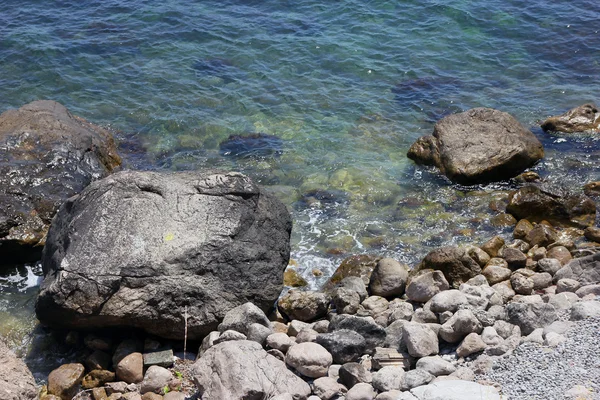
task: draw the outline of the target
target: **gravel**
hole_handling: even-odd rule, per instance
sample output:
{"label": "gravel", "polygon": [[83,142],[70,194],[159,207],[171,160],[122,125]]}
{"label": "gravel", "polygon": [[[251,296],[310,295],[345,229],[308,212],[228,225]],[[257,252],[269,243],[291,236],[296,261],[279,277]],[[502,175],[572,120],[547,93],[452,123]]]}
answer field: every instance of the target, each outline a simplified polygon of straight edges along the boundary
{"label": "gravel", "polygon": [[534,343],[523,343],[510,355],[496,359],[491,371],[484,375],[479,375],[477,379],[492,381],[500,384],[502,388],[502,393],[512,400],[545,400],[575,398],[575,397],[566,397],[565,393],[577,385],[581,385],[590,391],[589,397],[577,397],[583,399],[600,399],[600,319],[587,319],[575,323],[573,327],[566,333],[567,340],[555,348],[551,348]]}

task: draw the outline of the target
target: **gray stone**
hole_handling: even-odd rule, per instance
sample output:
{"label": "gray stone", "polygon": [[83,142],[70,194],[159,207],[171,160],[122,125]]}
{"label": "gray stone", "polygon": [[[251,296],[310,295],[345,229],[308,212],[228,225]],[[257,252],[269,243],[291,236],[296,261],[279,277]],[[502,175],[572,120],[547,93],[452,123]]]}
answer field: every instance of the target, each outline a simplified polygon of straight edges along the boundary
{"label": "gray stone", "polygon": [[281,276],[288,263],[290,248],[291,217],[285,206],[273,196],[266,193],[247,177],[234,171],[225,173],[212,171],[165,173],[142,171],[122,171],[93,183],[77,196],[70,198],[59,210],[49,231],[43,258],[44,279],[36,305],[37,316],[44,324],[62,328],[106,328],[112,326],[132,326],[162,337],[184,340],[185,325],[183,304],[188,304],[187,340],[199,339],[215,329],[227,311],[250,300],[262,310],[270,309],[283,288]]}
{"label": "gray stone", "polygon": [[291,367],[304,376],[311,378],[317,378],[326,376],[329,368],[333,361],[333,357],[324,347],[319,344],[310,342],[306,342],[297,344],[289,349],[286,355],[285,361],[287,365]]}
{"label": "gray stone", "polygon": [[600,318],[600,302],[596,301],[583,301],[577,303],[573,305],[570,318],[571,320],[576,321],[588,318]]}
{"label": "gray stone", "polygon": [[174,377],[169,370],[160,366],[150,366],[146,372],[142,381],[141,386],[140,393],[154,392],[158,393],[161,389],[168,385],[169,381]]}
{"label": "gray stone", "polygon": [[144,353],[143,356],[144,367],[149,367],[154,365],[167,368],[172,366],[173,364],[174,357],[172,349],[167,350],[159,351],[148,353]]}
{"label": "gray stone", "polygon": [[439,334],[441,338],[447,342],[452,343],[458,342],[471,333],[479,333],[482,331],[483,327],[481,323],[470,310],[462,309],[456,312],[441,328]]}
{"label": "gray stone", "polygon": [[599,296],[600,296],[600,284],[596,284],[594,285],[589,285],[583,286],[576,290],[575,294],[581,298],[582,298],[588,295]]}
{"label": "gray stone", "polygon": [[475,333],[471,333],[466,336],[458,347],[456,351],[459,357],[466,357],[472,354],[477,353],[483,351],[486,347],[486,345],[478,334]]}
{"label": "gray stone", "polygon": [[420,369],[416,369],[409,371],[404,375],[404,379],[403,383],[402,390],[410,390],[417,387],[428,384],[430,382],[434,379],[434,376],[424,370]]}
{"label": "gray stone", "polygon": [[553,276],[563,267],[559,260],[554,259],[550,258],[546,258],[539,260],[537,264],[538,268],[542,270],[544,272],[546,272]]}
{"label": "gray stone", "polygon": [[381,313],[388,309],[389,302],[383,297],[374,295],[375,296],[370,296],[360,304],[374,316]]}
{"label": "gray stone", "polygon": [[226,341],[245,340],[247,339],[246,335],[234,330],[227,330],[223,332],[222,332],[220,336],[216,339],[214,340],[213,345],[215,345]]}
{"label": "gray stone", "polygon": [[288,328],[287,334],[290,336],[296,336],[300,333],[299,332],[307,328],[311,328],[311,324],[298,320],[294,320],[289,323]]}
{"label": "gray stone", "polygon": [[392,391],[388,391],[380,393],[375,399],[376,400],[417,400],[417,398],[413,396],[410,392],[402,392],[398,390],[390,390]]}
{"label": "gray stone", "polygon": [[291,290],[278,300],[278,309],[290,319],[308,322],[324,317],[327,313],[331,298],[326,293],[313,291],[307,291]]}
{"label": "gray stone", "polygon": [[296,343],[312,342],[316,343],[316,339],[319,334],[318,332],[312,329],[308,328],[306,328],[299,332],[297,336],[296,337]]}
{"label": "gray stone", "polygon": [[389,307],[391,312],[389,316],[388,321],[390,324],[395,321],[400,320],[405,320],[410,321],[414,313],[414,306],[410,303],[400,299],[395,299],[390,302]]}
{"label": "gray stone", "polygon": [[481,340],[488,346],[494,346],[499,344],[505,339],[499,335],[493,327],[487,327],[485,328],[484,328],[481,334]]}
{"label": "gray stone", "polygon": [[431,311],[435,313],[442,313],[446,311],[455,312],[461,306],[468,303],[466,295],[460,291],[455,289],[440,292],[432,297],[429,301]]}
{"label": "gray stone", "polygon": [[550,304],[558,310],[570,310],[575,302],[579,301],[579,297],[575,293],[569,292],[565,292],[555,295],[551,295],[547,303]]}
{"label": "gray stone", "polygon": [[321,400],[330,400],[336,397],[342,396],[346,394],[347,390],[348,389],[334,379],[330,377],[322,377],[314,380],[312,385],[313,389],[313,393]]}
{"label": "gray stone", "polygon": [[537,328],[543,327],[550,324],[557,319],[557,313],[555,307],[549,304],[532,304],[516,303],[512,302],[506,306],[507,315],[510,322],[520,327],[523,334],[527,335]]}
{"label": "gray stone", "polygon": [[543,331],[544,335],[546,335],[551,332],[557,333],[559,334],[563,334],[565,333],[574,326],[574,323],[570,321],[554,321],[554,322],[544,328]]}
{"label": "gray stone", "polygon": [[258,343],[251,341],[228,341],[211,347],[192,367],[193,376],[203,400],[211,400],[257,398],[279,395],[285,393],[291,393],[294,399],[303,400],[307,398],[311,392],[309,385],[286,368],[285,364],[276,358],[268,354]]}
{"label": "gray stone", "polygon": [[356,362],[352,362],[343,364],[339,370],[339,382],[345,386],[349,389],[355,385],[359,383],[372,383],[372,376],[370,372],[362,365]]}
{"label": "gray stone", "polygon": [[576,292],[576,291],[581,285],[577,280],[568,278],[562,278],[557,281],[556,288],[556,294],[558,294],[564,292]]}
{"label": "gray stone", "polygon": [[427,325],[410,322],[404,325],[402,333],[403,339],[406,344],[408,352],[412,357],[421,357],[438,354],[439,350],[439,344],[437,335]]}
{"label": "gray stone", "polygon": [[372,400],[376,397],[376,392],[370,384],[366,383],[359,383],[349,390],[346,395],[345,400]]}
{"label": "gray stone", "polygon": [[467,367],[458,367],[455,372],[454,372],[449,376],[456,377],[461,380],[472,381],[476,380],[475,379],[475,375],[472,369]]}
{"label": "gray stone", "polygon": [[384,328],[379,325],[370,317],[362,317],[351,315],[336,315],[330,321],[329,330],[334,331],[342,329],[346,329],[354,331],[364,337],[366,346],[365,351],[369,353],[372,353],[376,347],[383,345],[386,337],[386,332]]}
{"label": "gray stone", "polygon": [[406,346],[402,346],[403,344],[402,336],[403,326],[409,322],[405,320],[401,319],[393,322],[385,328],[386,333],[386,337],[383,346],[389,348],[398,349]]}
{"label": "gray stone", "polygon": [[502,399],[495,387],[483,385],[473,382],[457,380],[447,381],[436,382],[429,385],[416,388],[410,391],[419,400],[500,400]]}
{"label": "gray stone", "polygon": [[427,302],[436,294],[444,290],[450,289],[448,282],[441,271],[429,270],[422,270],[414,275],[410,276],[406,289],[406,295],[410,300],[423,303]]}
{"label": "gray stone", "polygon": [[550,332],[545,335],[545,339],[544,344],[547,346],[551,347],[555,347],[567,340],[566,339],[566,337],[558,333],[554,332]]}
{"label": "gray stone", "polygon": [[327,320],[320,320],[322,321],[318,321],[313,324],[312,329],[319,333],[327,333],[328,331],[329,326],[330,322]]}
{"label": "gray stone", "polygon": [[509,279],[512,272],[509,268],[501,266],[495,265],[486,265],[482,272],[488,281],[491,286],[495,284],[503,281]]}
{"label": "gray stone", "polygon": [[456,368],[453,364],[439,356],[427,356],[429,357],[424,357],[418,360],[416,364],[416,369],[422,369],[426,371],[436,377],[443,375],[449,375],[456,371]]}
{"label": "gray stone", "polygon": [[271,325],[270,321],[262,310],[251,302],[247,302],[228,311],[225,315],[221,323],[218,328],[221,333],[227,330],[233,330],[241,333],[248,336],[248,329],[252,324],[256,323],[270,329]]}
{"label": "gray stone", "polygon": [[274,349],[280,350],[281,352],[286,353],[290,347],[296,344],[294,340],[290,338],[287,334],[279,332],[269,335],[266,339],[266,343],[269,348]]}
{"label": "gray stone", "polygon": [[247,332],[247,340],[251,340],[256,342],[264,346],[266,345],[266,340],[269,335],[273,333],[273,328],[265,326],[259,323],[253,323],[248,326]]}
{"label": "gray stone", "polygon": [[529,295],[533,293],[534,286],[534,282],[532,278],[527,277],[519,273],[513,273],[510,280],[513,290],[518,294],[525,295]]}
{"label": "gray stone", "polygon": [[220,332],[216,331],[212,331],[203,339],[200,347],[198,351],[198,355],[199,357],[203,355],[206,350],[207,350],[214,345],[214,341],[220,336]]}
{"label": "gray stone", "polygon": [[544,342],[543,333],[544,329],[542,328],[537,328],[532,332],[528,335],[522,338],[521,341],[524,342],[531,342],[541,344],[545,343]]}
{"label": "gray stone", "polygon": [[399,367],[388,366],[382,368],[378,371],[373,374],[373,380],[372,384],[374,388],[381,392],[393,390],[401,390],[403,386],[404,380],[405,371]]}
{"label": "gray stone", "polygon": [[349,276],[342,279],[340,283],[342,287],[354,291],[359,294],[361,302],[365,300],[368,296],[367,288],[365,282],[361,277],[355,276]]}
{"label": "gray stone", "polygon": [[343,314],[355,314],[358,310],[360,305],[361,299],[360,295],[355,291],[343,287],[339,287],[334,290],[332,294],[332,301],[338,313]]}
{"label": "gray stone", "polygon": [[357,361],[365,351],[366,347],[366,341],[364,337],[357,332],[347,329],[341,329],[330,333],[324,334],[319,334],[317,337],[317,342],[327,349],[332,354],[334,363],[343,364],[348,362]]}
{"label": "gray stone", "polygon": [[38,399],[38,389],[32,374],[26,365],[21,359],[17,358],[13,352],[8,348],[2,339],[0,339],[0,397],[4,400],[34,400]]}
{"label": "gray stone", "polygon": [[546,272],[541,272],[543,273],[535,273],[531,278],[533,282],[533,289],[535,290],[539,290],[544,289],[552,285],[552,275]]}
{"label": "gray stone", "polygon": [[373,271],[370,279],[369,288],[373,295],[388,297],[394,296],[401,297],[404,293],[405,287],[408,276],[409,267],[391,258],[383,258],[378,262]]}

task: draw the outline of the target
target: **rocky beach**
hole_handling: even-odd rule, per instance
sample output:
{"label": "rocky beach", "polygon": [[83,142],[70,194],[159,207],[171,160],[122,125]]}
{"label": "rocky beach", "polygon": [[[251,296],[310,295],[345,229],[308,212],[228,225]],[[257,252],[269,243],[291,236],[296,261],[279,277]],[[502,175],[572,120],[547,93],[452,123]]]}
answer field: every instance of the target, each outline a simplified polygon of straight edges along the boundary
{"label": "rocky beach", "polygon": [[[73,349],[71,359],[36,380],[24,362],[5,346],[0,371],[0,393],[3,399],[88,400],[292,399],[296,400],[469,399],[598,399],[600,391],[600,230],[596,221],[600,182],[584,182],[577,193],[549,183],[527,169],[544,157],[543,145],[510,114],[480,107],[440,119],[431,135],[417,139],[407,155],[420,164],[431,165],[461,185],[511,180],[516,188],[492,206],[512,230],[510,235],[493,235],[468,245],[435,247],[414,266],[377,253],[347,256],[319,289],[311,289],[290,260],[291,215],[282,202],[244,174],[210,169],[184,172],[133,171],[121,168],[112,133],[73,114],[54,101],[37,101],[0,115],[3,166],[1,247],[4,259],[23,263],[40,256],[44,276],[36,303],[36,316],[56,345]],[[595,106],[587,104],[541,123],[544,128],[597,132],[600,114]],[[266,137],[250,135],[249,148]],[[243,148],[246,138],[237,136],[235,147]]]}

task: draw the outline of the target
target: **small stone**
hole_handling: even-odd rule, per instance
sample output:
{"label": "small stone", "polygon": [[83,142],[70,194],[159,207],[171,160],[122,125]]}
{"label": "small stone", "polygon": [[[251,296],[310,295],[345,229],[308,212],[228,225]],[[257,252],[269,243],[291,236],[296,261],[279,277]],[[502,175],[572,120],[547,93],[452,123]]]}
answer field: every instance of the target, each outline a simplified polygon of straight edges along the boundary
{"label": "small stone", "polygon": [[279,299],[278,304],[279,310],[293,320],[298,320],[306,322],[313,321],[326,315],[330,301],[330,297],[325,293],[313,291],[299,291],[293,289]]}
{"label": "small stone", "polygon": [[54,370],[48,375],[48,393],[58,396],[65,400],[71,399],[77,392],[82,379],[84,375],[85,367],[81,364],[73,363],[71,364],[65,364]]}
{"label": "small stone", "polygon": [[253,323],[258,323],[270,329],[271,324],[264,312],[254,304],[250,302],[247,302],[228,311],[225,315],[219,327],[219,332],[224,332],[228,330],[233,330],[241,333],[247,335],[248,327]]}
{"label": "small stone", "polygon": [[334,290],[332,297],[332,301],[338,313],[343,314],[356,314],[359,308],[360,304],[360,295],[355,291],[343,287],[339,287]]}
{"label": "small stone", "polygon": [[370,296],[360,304],[367,310],[371,311],[371,315],[375,315],[385,311],[388,309],[389,302],[385,298],[378,296]]}
{"label": "small stone", "polygon": [[450,290],[446,290],[439,293],[434,296],[429,300],[430,310],[435,313],[442,313],[446,311],[454,312],[460,308],[460,306],[464,305],[468,303],[467,297],[461,291],[454,289]]}
{"label": "small stone", "polygon": [[551,258],[546,258],[539,260],[537,264],[538,268],[544,272],[546,272],[553,276],[562,268],[562,265],[559,260],[558,260]]}
{"label": "small stone", "polygon": [[519,220],[513,231],[513,237],[516,239],[524,239],[526,238],[528,233],[533,229],[533,225],[527,220],[526,219],[523,219]]}
{"label": "small stone", "polygon": [[490,327],[486,327],[484,328],[482,333],[481,334],[481,338],[484,343],[488,346],[494,346],[500,344],[504,340],[496,331],[491,325]]}
{"label": "small stone", "polygon": [[544,329],[543,328],[539,328],[537,329],[536,329],[527,336],[526,336],[522,338],[522,342],[531,342],[541,344],[545,343],[544,342],[543,333]]}
{"label": "small stone", "polygon": [[510,279],[511,285],[513,289],[517,294],[528,295],[533,293],[534,283],[533,279],[527,277],[519,273],[513,273]]}
{"label": "small stone", "polygon": [[545,340],[544,344],[550,347],[555,347],[567,340],[566,339],[566,337],[558,333],[554,332],[549,332],[549,333],[545,335]]}
{"label": "small stone", "polygon": [[450,286],[449,286],[448,282],[441,271],[437,270],[422,270],[408,280],[409,282],[406,288],[406,294],[409,299],[413,301],[424,303],[428,301],[436,294],[444,290],[448,290]]}
{"label": "small stone", "polygon": [[[96,387],[92,389],[92,396],[94,400],[107,400],[108,396],[105,389],[102,387]],[[45,396],[44,399],[48,399]],[[152,399],[147,399],[150,400]]]}
{"label": "small stone", "polygon": [[574,321],[580,320],[588,318],[600,318],[600,302],[596,301],[583,301],[577,303],[573,305],[570,318],[573,322]]}
{"label": "small stone", "polygon": [[495,236],[489,240],[481,246],[481,249],[485,251],[490,257],[497,257],[500,249],[505,243],[503,238],[499,236]]}
{"label": "small stone", "polygon": [[107,370],[92,370],[83,378],[82,383],[82,388],[87,390],[88,389],[99,387],[103,385],[108,382],[113,382],[115,379],[115,373]]}
{"label": "small stone", "polygon": [[556,285],[557,286],[556,291],[557,294],[564,292],[576,292],[577,288],[578,290],[581,285],[577,280],[566,278],[558,280],[558,281]]}
{"label": "small stone", "polygon": [[266,342],[268,347],[274,349],[280,350],[281,352],[285,354],[291,346],[295,345],[295,341],[286,334],[282,333],[273,333],[267,337]]}
{"label": "small stone", "polygon": [[365,338],[357,332],[347,329],[341,329],[330,333],[324,334],[319,334],[317,337],[317,343],[322,345],[324,347],[332,354],[334,363],[343,364],[348,362],[357,361],[364,352],[367,346]]}
{"label": "small stone", "polygon": [[459,357],[466,357],[472,354],[477,353],[483,351],[486,347],[486,345],[481,338],[477,333],[471,333],[466,336],[458,347],[456,351]]}
{"label": "small stone", "polygon": [[600,284],[596,284],[592,285],[589,285],[583,286],[576,290],[575,294],[581,298],[582,298],[588,295],[600,296]]}
{"label": "small stone", "polygon": [[449,375],[456,371],[456,367],[449,362],[445,360],[439,356],[427,356],[429,357],[424,357],[418,360],[416,364],[416,369],[422,369],[426,371],[436,377],[443,375]]}
{"label": "small stone", "polygon": [[148,368],[144,377],[141,384],[141,388],[140,392],[143,394],[149,392],[159,392],[163,388],[168,385],[169,382],[173,377],[170,371],[163,367],[154,365]]}
{"label": "small stone", "polygon": [[110,338],[101,337],[93,334],[89,334],[85,336],[84,341],[85,346],[92,350],[110,351],[112,347],[113,343]]}
{"label": "small stone", "polygon": [[347,388],[345,387],[334,379],[330,377],[320,377],[322,378],[315,379],[312,384],[313,392],[320,400],[328,400],[332,399],[336,397],[342,396],[347,393]]}
{"label": "small stone", "polygon": [[[172,391],[167,393],[163,396],[163,400],[185,400],[186,398],[185,394],[180,392]],[[289,399],[292,400],[293,400],[290,394]]]}
{"label": "small stone", "polygon": [[490,285],[494,285],[495,284],[506,280],[510,278],[512,272],[509,268],[492,264],[487,264],[483,270],[482,273],[486,278]]}
{"label": "small stone", "polygon": [[382,392],[393,390],[401,390],[403,386],[404,380],[405,371],[399,367],[388,366],[381,369],[373,374],[373,380],[372,384],[375,389]]}
{"label": "small stone", "polygon": [[105,385],[106,391],[109,396],[116,393],[125,393],[127,390],[128,385],[126,382],[120,381],[118,382],[110,382],[106,384]]}
{"label": "small stone", "polygon": [[266,344],[266,339],[270,334],[274,333],[272,328],[263,325],[259,323],[251,323],[247,330],[247,340],[255,341],[260,344],[264,347]]}
{"label": "small stone", "polygon": [[598,227],[587,227],[584,231],[584,236],[589,240],[598,243],[600,243],[600,228]]}
{"label": "small stone", "polygon": [[86,358],[85,363],[88,370],[97,370],[95,369],[103,370],[107,370],[111,362],[111,358],[109,354],[103,351],[99,350],[95,350],[91,355]]}
{"label": "small stone", "polygon": [[343,364],[339,370],[339,382],[345,386],[349,389],[355,385],[359,383],[372,383],[372,376],[370,372],[362,365],[356,362],[352,362]]}
{"label": "small stone", "polygon": [[410,322],[404,325],[402,333],[403,339],[407,346],[408,352],[412,357],[421,357],[438,354],[439,350],[439,344],[437,336],[427,325]]}
{"label": "small stone", "polygon": [[541,272],[543,273],[535,273],[531,278],[533,282],[534,286],[533,287],[534,290],[541,290],[546,288],[552,285],[552,275],[546,272]]}
{"label": "small stone", "polygon": [[398,297],[404,294],[405,287],[408,276],[409,267],[391,258],[384,258],[379,260],[371,275],[369,286],[372,294],[375,295],[385,297],[397,296]]}
{"label": "small stone", "polygon": [[417,369],[406,372],[403,383],[402,390],[410,390],[420,386],[425,385],[433,380],[434,376],[424,370],[420,369]]}
{"label": "small stone", "polygon": [[316,339],[319,334],[319,333],[312,329],[308,328],[307,328],[300,331],[296,337],[296,343],[312,342],[316,343]]}
{"label": "small stone", "polygon": [[267,353],[284,362],[285,360],[285,354],[279,350],[275,349],[271,349],[267,350]]}
{"label": "small stone", "polygon": [[566,265],[573,258],[570,252],[565,246],[559,246],[561,245],[550,248],[547,252],[547,257],[559,260],[559,261],[562,265]]}
{"label": "small stone", "polygon": [[594,396],[594,391],[592,388],[588,388],[582,385],[576,385],[564,393],[564,398],[574,400],[593,400]]}
{"label": "small stone", "polygon": [[467,367],[459,367],[450,376],[456,377],[461,380],[470,381],[474,381],[475,379],[475,375],[472,369]]}
{"label": "small stone", "polygon": [[521,251],[517,249],[508,247],[504,247],[501,252],[502,258],[504,258],[510,268],[514,270],[515,269],[521,268],[526,266],[527,256]]}
{"label": "small stone", "polygon": [[388,324],[398,320],[405,320],[410,321],[414,313],[414,306],[410,303],[400,299],[395,299],[390,302],[389,307],[391,312],[388,318]]}
{"label": "small stone", "polygon": [[289,349],[285,359],[286,364],[305,376],[311,378],[317,378],[327,376],[328,369],[333,361],[333,357],[324,347],[319,344],[310,342],[306,342],[295,345]]}
{"label": "small stone", "polygon": [[174,357],[172,349],[160,351],[145,353],[144,352],[143,357],[144,367],[149,367],[155,365],[168,368],[172,366],[173,364]]}
{"label": "small stone", "polygon": [[345,400],[374,400],[376,393],[371,384],[365,383],[359,383],[353,387],[348,391],[346,395]]}
{"label": "small stone", "polygon": [[535,226],[527,235],[525,239],[531,246],[546,247],[553,243],[557,240],[558,236],[555,230],[551,227],[545,224],[541,223]]}
{"label": "small stone", "polygon": [[115,370],[117,378],[125,382],[130,383],[140,383],[143,379],[143,357],[142,353],[136,352],[130,354],[126,356],[116,365]]}
{"label": "small stone", "polygon": [[439,334],[442,339],[449,343],[455,343],[461,340],[470,333],[479,333],[482,331],[483,327],[480,321],[475,316],[472,311],[465,309],[460,309],[441,327]]}

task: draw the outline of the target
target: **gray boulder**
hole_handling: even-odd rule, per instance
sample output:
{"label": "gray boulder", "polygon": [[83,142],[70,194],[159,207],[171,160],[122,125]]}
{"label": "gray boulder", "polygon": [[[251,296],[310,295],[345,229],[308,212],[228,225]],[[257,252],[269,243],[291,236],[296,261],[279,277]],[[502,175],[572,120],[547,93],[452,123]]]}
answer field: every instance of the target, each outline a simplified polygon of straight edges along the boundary
{"label": "gray boulder", "polygon": [[250,341],[229,341],[211,347],[192,367],[193,376],[203,400],[240,399],[249,399],[268,398],[289,392],[295,400],[304,400],[311,394],[310,386],[287,368],[284,363],[266,352],[258,343]]}
{"label": "gray boulder", "polygon": [[228,311],[225,315],[222,322],[218,328],[221,333],[227,330],[234,330],[243,334],[248,335],[249,328],[252,324],[257,323],[271,330],[271,323],[263,311],[251,302],[247,302]]}
{"label": "gray boulder", "polygon": [[421,137],[409,148],[408,157],[419,164],[434,165],[453,182],[469,185],[504,180],[515,176],[534,164],[544,156],[543,146],[531,131],[522,126],[515,118],[504,112],[487,108],[475,108],[468,111],[447,116],[435,124],[433,135]]}
{"label": "gray boulder", "polygon": [[600,283],[600,252],[592,255],[575,259],[571,261],[555,273],[554,280],[556,282],[561,279],[576,279],[582,286]]}
{"label": "gray boulder", "polygon": [[371,275],[369,287],[373,295],[387,297],[394,296],[398,297],[402,296],[404,292],[409,270],[408,266],[404,265],[393,259],[389,258],[383,258],[378,262]]}
{"label": "gray boulder", "polygon": [[474,382],[459,380],[446,380],[432,383],[428,385],[415,388],[410,391],[418,400],[500,400],[503,398],[498,394],[498,390],[492,386],[478,384]]}
{"label": "gray boulder", "polygon": [[5,262],[23,262],[39,260],[50,223],[62,203],[85,188],[90,182],[108,175],[121,164],[113,137],[109,131],[71,114],[65,107],[54,101],[43,100],[30,103],[17,110],[12,109],[0,114],[0,261]]}
{"label": "gray boulder", "polygon": [[582,132],[600,132],[600,113],[594,103],[588,103],[569,110],[561,115],[549,117],[540,125],[544,131],[571,133]]}
{"label": "gray boulder", "polygon": [[382,346],[386,338],[386,333],[385,329],[376,323],[372,317],[360,317],[352,315],[337,315],[330,320],[329,331],[344,330],[350,330],[359,333],[365,340],[366,345],[365,349],[368,353],[372,353],[376,347]]}
{"label": "gray boulder", "polygon": [[424,303],[428,301],[439,292],[449,289],[449,284],[441,271],[423,269],[417,272],[411,273],[408,284],[406,288],[406,296],[412,301]]}
{"label": "gray boulder", "polygon": [[438,354],[439,350],[439,344],[437,335],[428,325],[411,322],[403,325],[402,339],[406,345],[409,354],[414,357],[421,357]]}
{"label": "gray boulder", "polygon": [[518,303],[515,302],[507,304],[506,308],[508,321],[513,324],[519,326],[523,335],[528,335],[538,328],[542,328],[550,324],[556,320],[558,316],[555,307],[550,304],[541,303]]}
{"label": "gray boulder", "polygon": [[327,312],[330,302],[330,296],[322,292],[312,291],[307,291],[291,290],[279,299],[278,304],[278,309],[285,315],[291,319],[309,322],[325,316]]}
{"label": "gray boulder", "polygon": [[289,260],[291,223],[289,212],[281,202],[264,192],[247,177],[238,173],[206,172],[165,173],[125,171],[90,184],[81,194],[70,199],[59,210],[50,229],[43,257],[44,278],[36,306],[37,317],[45,324],[62,328],[94,328],[116,326],[132,326],[166,338],[183,339],[185,327],[184,311],[187,306],[187,339],[199,339],[215,329],[228,310],[250,301],[264,311],[270,309],[282,290],[282,275]]}
{"label": "gray boulder", "polygon": [[32,374],[24,362],[20,359],[16,357],[14,353],[10,350],[2,340],[0,340],[0,398],[4,400],[34,400],[38,398],[38,389]]}
{"label": "gray boulder", "polygon": [[318,335],[316,340],[318,344],[322,345],[328,352],[332,354],[333,362],[337,364],[341,364],[356,361],[365,353],[366,345],[366,341],[364,337],[357,332],[347,329],[342,329],[329,333]]}

